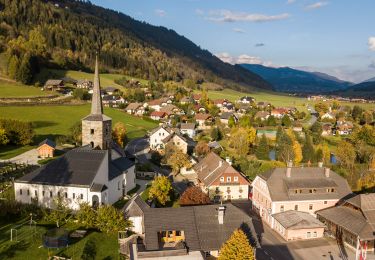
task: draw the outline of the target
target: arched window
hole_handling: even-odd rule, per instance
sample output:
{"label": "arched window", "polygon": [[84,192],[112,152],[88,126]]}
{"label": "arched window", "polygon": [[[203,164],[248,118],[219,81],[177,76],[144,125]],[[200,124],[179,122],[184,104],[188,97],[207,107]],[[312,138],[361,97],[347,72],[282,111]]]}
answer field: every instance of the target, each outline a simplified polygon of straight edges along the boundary
{"label": "arched window", "polygon": [[94,148],[94,142],[90,142],[91,147]]}

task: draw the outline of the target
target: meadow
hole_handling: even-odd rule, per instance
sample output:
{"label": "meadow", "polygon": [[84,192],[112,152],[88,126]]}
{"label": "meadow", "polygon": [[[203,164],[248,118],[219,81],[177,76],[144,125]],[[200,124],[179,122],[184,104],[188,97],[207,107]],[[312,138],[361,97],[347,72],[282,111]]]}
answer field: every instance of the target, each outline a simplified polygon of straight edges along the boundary
{"label": "meadow", "polygon": [[18,97],[16,98],[24,97],[26,98],[38,96],[44,96],[54,94],[53,92],[46,92],[37,87],[24,85],[22,84],[9,81],[1,80],[0,78],[0,98],[13,98]]}
{"label": "meadow", "polygon": [[[8,118],[31,122],[33,123],[36,136],[34,144],[36,144],[48,137],[54,139],[60,135],[66,135],[72,126],[90,113],[90,104],[85,105],[69,106],[65,105],[57,106],[18,106],[0,107],[0,118]],[[110,108],[105,108],[104,113],[113,119],[113,125],[117,122],[122,122],[126,124],[128,138],[131,139],[144,136],[147,132],[149,130],[157,126],[157,123],[129,115],[122,111]],[[0,159],[8,159],[31,148],[29,147],[24,147],[16,148],[7,146],[7,147],[0,148]]]}

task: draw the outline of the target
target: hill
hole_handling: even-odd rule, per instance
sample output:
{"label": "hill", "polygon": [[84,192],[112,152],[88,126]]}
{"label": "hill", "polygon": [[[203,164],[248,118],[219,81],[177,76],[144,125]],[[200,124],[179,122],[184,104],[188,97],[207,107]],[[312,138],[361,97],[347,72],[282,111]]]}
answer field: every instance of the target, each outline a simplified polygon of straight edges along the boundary
{"label": "hill", "polygon": [[189,79],[198,82],[206,81],[213,82],[229,87],[234,87],[271,89],[270,85],[259,76],[239,66],[225,63],[206,50],[202,49],[188,39],[164,27],[159,27],[135,20],[127,15],[111,10],[96,6],[87,1],[61,0],[50,1],[40,0],[0,0],[0,49],[8,53],[8,66],[11,77],[25,83],[33,83],[33,76],[38,73],[40,68],[49,68],[91,71],[96,53],[99,50],[101,60],[105,70],[109,72],[122,74],[145,79],[163,81],[171,80],[180,81]]}
{"label": "hill", "polygon": [[375,81],[369,81],[371,82],[366,81],[352,86],[345,91],[341,92],[338,92],[339,95],[353,97],[359,97],[369,99],[375,99]]}
{"label": "hill", "polygon": [[274,90],[283,92],[294,93],[316,93],[329,92],[346,89],[351,85],[351,83],[343,81],[329,75],[322,73],[316,72],[312,73],[304,71],[294,69],[287,67],[276,68],[268,67],[262,65],[252,64],[241,64],[241,66],[257,74],[267,81],[273,85]]}

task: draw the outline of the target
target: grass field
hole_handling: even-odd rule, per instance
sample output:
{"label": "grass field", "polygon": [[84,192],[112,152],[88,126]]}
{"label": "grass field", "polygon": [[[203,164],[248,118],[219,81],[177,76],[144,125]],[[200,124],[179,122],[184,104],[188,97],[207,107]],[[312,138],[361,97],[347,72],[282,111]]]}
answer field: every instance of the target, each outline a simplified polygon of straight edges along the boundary
{"label": "grass field", "polygon": [[[71,239],[70,244],[67,248],[57,249],[47,249],[42,246],[42,236],[51,226],[36,225],[35,229],[31,228],[28,224],[18,228],[18,242],[10,242],[10,229],[18,225],[26,220],[20,221],[11,221],[14,223],[4,223],[0,224],[0,259],[46,259],[50,256],[57,255],[71,258],[72,259],[80,259],[85,245],[88,240],[94,241],[96,253],[95,259],[118,259],[118,249],[117,234],[106,234],[98,232],[89,232],[83,239]],[[66,227],[67,230],[71,230],[71,227]]]}
{"label": "grass field", "polygon": [[[90,104],[85,105],[74,106],[51,106],[13,107],[0,107],[0,118],[8,118],[31,122],[33,123],[36,135],[35,140],[35,144],[48,137],[54,139],[60,135],[66,135],[71,127],[77,122],[90,113]],[[126,124],[127,130],[127,135],[129,139],[144,136],[147,131],[157,126],[154,122],[142,120],[141,118],[135,117],[118,110],[110,108],[105,108],[105,114],[113,119],[113,125],[117,122],[122,122]],[[29,149],[31,147],[23,147],[15,149],[14,147],[6,147],[0,149],[0,159],[8,159]]]}
{"label": "grass field", "polygon": [[29,86],[23,85],[19,83],[14,83],[6,81],[0,79],[0,98],[4,98],[23,97],[28,97],[51,95],[51,92],[45,92],[43,91],[39,88],[33,86]]}
{"label": "grass field", "polygon": [[[237,100],[244,95],[248,95],[254,97],[258,101],[265,101],[269,102],[276,107],[289,106],[293,106],[302,111],[307,111],[307,104],[313,105],[318,102],[309,101],[305,98],[290,96],[286,94],[279,93],[265,92],[253,92],[245,93],[229,89],[226,89],[222,91],[208,91],[208,97],[212,99],[220,99],[225,98],[233,102]],[[346,105],[353,106],[357,104],[365,109],[375,109],[375,104],[368,104],[345,102],[340,102],[341,105]],[[200,90],[195,92],[200,93]]]}

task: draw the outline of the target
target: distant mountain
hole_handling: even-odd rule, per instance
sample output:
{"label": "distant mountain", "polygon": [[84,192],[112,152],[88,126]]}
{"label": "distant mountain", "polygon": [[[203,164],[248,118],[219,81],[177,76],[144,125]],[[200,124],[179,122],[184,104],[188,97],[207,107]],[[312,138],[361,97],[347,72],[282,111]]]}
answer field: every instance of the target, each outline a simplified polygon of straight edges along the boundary
{"label": "distant mountain", "polygon": [[375,82],[375,77],[371,78],[367,80],[363,81],[363,83],[368,82]]}
{"label": "distant mountain", "polygon": [[[96,52],[99,51],[102,69],[113,72],[156,81],[175,81],[192,80],[196,82],[208,81],[229,87],[247,89],[254,87],[271,90],[271,85],[259,76],[239,66],[225,63],[208,51],[201,48],[185,37],[165,27],[151,25],[145,22],[138,21],[122,13],[97,6],[86,0],[0,0],[0,52],[8,50],[13,55],[8,60],[16,71],[19,67],[18,61],[24,58],[23,64],[33,63],[45,67],[57,66],[64,69],[89,70],[93,68]],[[35,43],[25,44],[26,39],[33,39]],[[34,46],[32,50],[23,46]],[[24,81],[30,83],[30,76]],[[31,77],[35,76],[36,70]],[[15,71],[14,75],[20,74]]]}
{"label": "distant mountain", "polygon": [[262,65],[252,64],[241,64],[241,66],[247,69],[252,72],[257,74],[267,81],[273,85],[274,90],[283,92],[296,93],[327,93],[329,92],[347,89],[352,83],[343,81],[332,76],[323,73],[317,72],[308,72],[294,69],[287,67],[276,68],[268,67]]}
{"label": "distant mountain", "polygon": [[336,93],[343,96],[357,97],[360,97],[368,99],[375,99],[375,81],[369,82],[366,81],[352,86],[346,90],[344,91]]}

